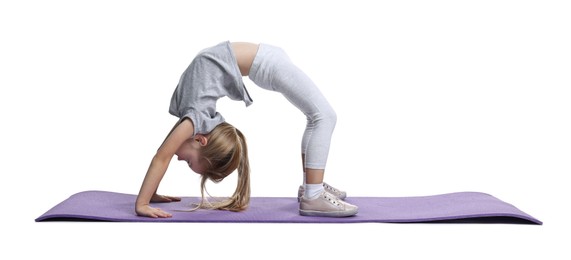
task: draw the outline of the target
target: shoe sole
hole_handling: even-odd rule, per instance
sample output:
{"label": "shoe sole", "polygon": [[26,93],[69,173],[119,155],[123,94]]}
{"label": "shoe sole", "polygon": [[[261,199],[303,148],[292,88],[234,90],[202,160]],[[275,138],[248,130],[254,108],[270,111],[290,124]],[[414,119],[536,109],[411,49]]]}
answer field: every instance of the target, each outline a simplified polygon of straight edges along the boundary
{"label": "shoe sole", "polygon": [[327,212],[321,211],[305,210],[301,210],[300,208],[299,213],[300,215],[305,216],[326,217],[348,217],[356,215],[358,213],[358,209],[353,210],[349,211],[341,211]]}

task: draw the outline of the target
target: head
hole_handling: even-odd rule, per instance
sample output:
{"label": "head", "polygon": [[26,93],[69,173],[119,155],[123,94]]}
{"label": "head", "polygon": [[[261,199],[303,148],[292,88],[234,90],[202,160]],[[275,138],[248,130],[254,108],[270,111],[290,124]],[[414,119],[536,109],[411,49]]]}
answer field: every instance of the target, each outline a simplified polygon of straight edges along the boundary
{"label": "head", "polygon": [[238,174],[238,181],[236,190],[233,195],[227,200],[213,204],[207,208],[223,209],[237,211],[246,209],[249,203],[250,194],[249,173],[249,164],[247,147],[244,135],[237,128],[225,122],[216,127],[207,135],[196,135],[180,147],[177,153],[179,160],[186,160],[192,170],[202,175],[201,186],[201,193],[204,200],[205,182],[210,180],[216,183],[221,181],[233,172],[237,170]]}
{"label": "head", "polygon": [[202,147],[206,146],[208,142],[208,135],[197,134],[182,144],[178,149],[175,154],[177,155],[179,161],[185,161],[192,170],[197,173],[203,175],[207,170],[207,161],[201,155],[201,151]]}

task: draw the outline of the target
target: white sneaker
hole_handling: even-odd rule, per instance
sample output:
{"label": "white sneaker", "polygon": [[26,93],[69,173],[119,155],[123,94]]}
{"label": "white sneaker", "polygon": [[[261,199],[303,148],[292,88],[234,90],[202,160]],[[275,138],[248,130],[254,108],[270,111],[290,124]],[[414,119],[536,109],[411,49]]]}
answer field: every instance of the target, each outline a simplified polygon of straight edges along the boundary
{"label": "white sneaker", "polygon": [[[340,199],[343,200],[347,197],[346,192],[335,188],[324,182],[323,181],[324,190],[328,192]],[[298,202],[302,201],[300,200],[303,195],[305,192],[304,186],[302,185],[300,185],[298,191]]]}
{"label": "white sneaker", "polygon": [[355,215],[358,213],[358,207],[343,201],[334,195],[324,190],[316,199],[308,199],[303,196],[300,199],[299,214],[305,216],[333,217],[347,217]]}

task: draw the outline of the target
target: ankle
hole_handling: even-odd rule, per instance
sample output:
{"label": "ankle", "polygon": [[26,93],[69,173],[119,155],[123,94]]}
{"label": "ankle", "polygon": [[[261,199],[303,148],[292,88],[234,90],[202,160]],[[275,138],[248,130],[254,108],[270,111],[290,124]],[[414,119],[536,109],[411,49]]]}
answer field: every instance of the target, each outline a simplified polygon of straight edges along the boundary
{"label": "ankle", "polygon": [[304,197],[306,197],[308,199],[314,199],[318,197],[324,190],[323,184],[321,183],[317,184],[305,184],[305,188]]}

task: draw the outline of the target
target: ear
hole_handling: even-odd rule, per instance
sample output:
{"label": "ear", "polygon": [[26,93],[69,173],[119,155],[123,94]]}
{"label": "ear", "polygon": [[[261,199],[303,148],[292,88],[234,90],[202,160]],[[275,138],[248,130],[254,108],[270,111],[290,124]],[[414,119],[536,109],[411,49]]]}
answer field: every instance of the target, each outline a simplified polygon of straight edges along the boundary
{"label": "ear", "polygon": [[194,140],[200,144],[202,146],[206,146],[208,142],[208,137],[204,135],[200,134],[196,134],[194,138]]}

